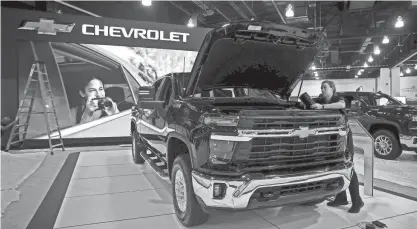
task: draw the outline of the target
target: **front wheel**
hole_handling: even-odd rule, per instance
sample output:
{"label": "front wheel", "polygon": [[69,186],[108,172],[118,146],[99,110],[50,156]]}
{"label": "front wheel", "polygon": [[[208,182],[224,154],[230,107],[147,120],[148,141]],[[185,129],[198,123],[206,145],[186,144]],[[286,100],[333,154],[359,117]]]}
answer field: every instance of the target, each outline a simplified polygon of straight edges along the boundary
{"label": "front wheel", "polygon": [[382,129],[377,131],[373,134],[374,139],[375,155],[378,158],[390,160],[394,160],[400,156],[402,152],[399,141],[393,132],[386,130]]}
{"label": "front wheel", "polygon": [[192,184],[191,169],[191,165],[189,155],[180,155],[174,160],[171,176],[172,184],[172,188],[174,207],[177,217],[181,222],[185,226],[194,226],[199,225],[203,223],[208,219],[208,215],[203,211],[196,198],[194,192]]}

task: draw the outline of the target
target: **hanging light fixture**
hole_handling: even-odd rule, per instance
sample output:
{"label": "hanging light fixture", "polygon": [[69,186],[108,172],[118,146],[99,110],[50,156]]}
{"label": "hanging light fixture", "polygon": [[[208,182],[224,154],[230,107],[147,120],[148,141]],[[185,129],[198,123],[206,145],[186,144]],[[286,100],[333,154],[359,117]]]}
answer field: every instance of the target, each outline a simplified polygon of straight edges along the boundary
{"label": "hanging light fixture", "polygon": [[362,73],[360,70],[358,73],[359,77]]}
{"label": "hanging light fixture", "polygon": [[401,76],[403,76],[403,72],[401,70],[400,75]]}
{"label": "hanging light fixture", "polygon": [[253,17],[249,20],[254,21],[255,19]]}
{"label": "hanging light fixture", "polygon": [[372,56],[372,55],[368,58],[368,62],[372,63],[374,60]]}
{"label": "hanging light fixture", "polygon": [[389,36],[384,36],[383,40],[382,41],[383,44],[388,44],[390,41],[388,37]]}
{"label": "hanging light fixture", "polygon": [[368,65],[365,61],[364,68],[367,68],[368,66]]}
{"label": "hanging light fixture", "polygon": [[286,9],[286,14],[285,12],[286,17],[294,17],[294,13],[293,8],[291,4],[289,4]]}
{"label": "hanging light fixture", "polygon": [[380,47],[376,45],[375,47],[374,45],[374,53],[375,55],[379,55],[381,51],[379,48]]}
{"label": "hanging light fixture", "polygon": [[314,72],[314,74],[317,78],[318,76],[318,72]]}
{"label": "hanging light fixture", "polygon": [[410,74],[411,72],[410,68],[407,68],[406,71],[407,74]]}
{"label": "hanging light fixture", "polygon": [[221,27],[225,27],[231,24],[227,23],[225,24]]}
{"label": "hanging light fixture", "polygon": [[414,68],[416,71],[417,69],[417,63]]}
{"label": "hanging light fixture", "polygon": [[314,63],[311,67],[312,70],[316,70],[316,67]]}
{"label": "hanging light fixture", "polygon": [[397,19],[396,24],[395,22],[395,27],[398,28],[400,28],[404,26],[404,22],[401,16],[400,15]]}
{"label": "hanging light fixture", "polygon": [[358,75],[355,75],[355,78],[358,78]]}
{"label": "hanging light fixture", "polygon": [[152,4],[152,0],[142,0],[142,5],[145,6],[151,6]]}

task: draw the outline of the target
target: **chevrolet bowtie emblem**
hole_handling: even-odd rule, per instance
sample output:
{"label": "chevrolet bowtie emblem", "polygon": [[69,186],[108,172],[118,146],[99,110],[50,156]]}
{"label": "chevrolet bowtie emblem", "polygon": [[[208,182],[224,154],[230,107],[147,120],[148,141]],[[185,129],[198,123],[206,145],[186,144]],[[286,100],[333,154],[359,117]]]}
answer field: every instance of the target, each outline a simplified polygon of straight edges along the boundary
{"label": "chevrolet bowtie emblem", "polygon": [[293,135],[299,136],[302,139],[308,137],[308,136],[316,134],[316,130],[314,129],[309,129],[309,127],[302,127],[302,126],[298,129],[293,131]]}
{"label": "chevrolet bowtie emblem", "polygon": [[47,19],[41,18],[39,22],[23,21],[21,25],[20,25],[18,29],[31,30],[37,30],[39,35],[40,34],[51,35],[56,35],[58,31],[59,32],[64,32],[68,33],[72,31],[72,30],[75,25],[75,23],[67,24],[55,24],[55,20],[51,19]]}

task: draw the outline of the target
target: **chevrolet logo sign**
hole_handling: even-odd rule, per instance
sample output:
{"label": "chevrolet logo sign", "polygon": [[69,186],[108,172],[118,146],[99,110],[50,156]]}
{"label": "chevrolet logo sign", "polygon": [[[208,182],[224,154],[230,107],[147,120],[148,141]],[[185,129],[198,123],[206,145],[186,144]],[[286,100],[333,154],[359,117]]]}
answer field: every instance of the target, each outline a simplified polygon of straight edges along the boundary
{"label": "chevrolet logo sign", "polygon": [[311,135],[315,135],[317,131],[318,130],[313,129],[309,129],[309,127],[302,127],[302,126],[298,129],[293,131],[293,135],[298,136],[302,139],[303,139]]}
{"label": "chevrolet logo sign", "polygon": [[49,35],[55,35],[58,33],[56,32],[61,32],[70,33],[74,27],[76,23],[68,24],[55,24],[55,20],[51,19],[49,19],[41,18],[39,22],[23,21],[21,25],[20,25],[18,29],[29,30],[37,30],[38,34]]}

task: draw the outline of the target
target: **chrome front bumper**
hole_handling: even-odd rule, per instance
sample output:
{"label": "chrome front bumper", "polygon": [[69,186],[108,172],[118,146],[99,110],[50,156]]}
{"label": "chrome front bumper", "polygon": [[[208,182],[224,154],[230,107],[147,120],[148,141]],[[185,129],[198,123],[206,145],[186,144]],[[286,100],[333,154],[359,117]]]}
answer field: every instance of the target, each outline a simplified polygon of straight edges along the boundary
{"label": "chrome front bumper", "polygon": [[[243,180],[235,180],[227,181],[204,175],[194,171],[192,173],[192,180],[194,191],[197,197],[197,199],[205,205],[204,207],[241,210],[250,208],[251,197],[258,188],[275,187],[301,184],[305,183],[321,181],[334,178],[342,178],[344,182],[343,187],[329,192],[320,192],[305,194],[300,194],[283,196],[271,202],[274,202],[273,206],[279,206],[289,204],[295,204],[314,200],[335,195],[341,191],[347,189],[350,183],[353,167],[353,163],[348,167],[343,169],[312,174],[307,174],[295,176],[274,176],[262,179]],[[225,196],[221,199],[213,199],[213,189],[214,183],[223,183],[227,187]],[[261,205],[263,204],[257,203],[254,205]]]}
{"label": "chrome front bumper", "polygon": [[400,135],[400,139],[401,145],[404,145],[409,148],[417,148],[417,136],[412,136]]}

